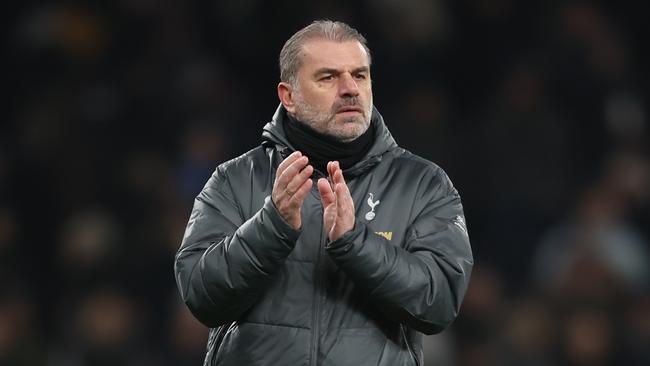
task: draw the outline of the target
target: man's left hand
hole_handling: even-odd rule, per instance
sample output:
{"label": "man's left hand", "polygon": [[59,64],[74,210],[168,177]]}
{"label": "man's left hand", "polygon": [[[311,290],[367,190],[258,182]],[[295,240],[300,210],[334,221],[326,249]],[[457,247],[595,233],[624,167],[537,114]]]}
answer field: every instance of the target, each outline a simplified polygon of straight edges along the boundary
{"label": "man's left hand", "polygon": [[324,178],[320,178],[317,183],[323,207],[323,218],[325,227],[330,241],[335,241],[347,232],[353,229],[355,222],[355,212],[354,203],[338,162],[328,162],[327,168],[331,182]]}

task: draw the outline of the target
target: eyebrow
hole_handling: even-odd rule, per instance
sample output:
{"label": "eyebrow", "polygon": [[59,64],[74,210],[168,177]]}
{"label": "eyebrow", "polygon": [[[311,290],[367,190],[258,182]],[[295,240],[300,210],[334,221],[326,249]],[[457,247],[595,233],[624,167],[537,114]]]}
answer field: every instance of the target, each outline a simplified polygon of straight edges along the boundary
{"label": "eyebrow", "polygon": [[[331,68],[319,68],[321,69],[317,69],[314,75],[327,74],[332,74],[336,75],[340,74],[340,70],[335,69]],[[369,67],[365,66],[361,66],[363,67],[359,67],[352,70],[352,73],[369,72]]]}

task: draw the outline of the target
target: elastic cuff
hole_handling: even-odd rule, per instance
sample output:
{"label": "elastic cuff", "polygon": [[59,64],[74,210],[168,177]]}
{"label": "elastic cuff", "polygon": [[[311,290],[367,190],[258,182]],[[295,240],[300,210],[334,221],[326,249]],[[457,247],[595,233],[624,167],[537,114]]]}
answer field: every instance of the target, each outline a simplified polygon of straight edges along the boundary
{"label": "elastic cuff", "polygon": [[265,213],[266,218],[268,218],[272,225],[273,229],[277,235],[283,239],[289,240],[295,242],[301,234],[301,229],[296,230],[282,217],[270,196],[266,196],[265,203],[263,209]]}
{"label": "elastic cuff", "polygon": [[336,240],[330,241],[325,245],[325,249],[331,253],[346,252],[350,250],[353,243],[356,238],[360,235],[362,235],[365,229],[365,224],[361,223],[356,220],[353,229],[347,232]]}

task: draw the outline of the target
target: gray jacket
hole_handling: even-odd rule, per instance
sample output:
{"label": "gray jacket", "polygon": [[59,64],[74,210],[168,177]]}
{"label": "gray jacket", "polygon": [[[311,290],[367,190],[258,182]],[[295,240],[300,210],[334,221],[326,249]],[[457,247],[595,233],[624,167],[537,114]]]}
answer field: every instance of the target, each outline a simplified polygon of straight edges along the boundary
{"label": "gray jacket", "polygon": [[[457,315],[469,281],[473,260],[459,194],[440,167],[397,146],[378,112],[373,110],[372,123],[376,132],[375,143],[365,158],[344,173],[355,204],[356,218],[355,228],[334,242],[328,242],[322,221],[322,207],[316,185],[305,199],[302,209],[302,228],[297,232],[282,219],[270,198],[276,170],[280,162],[293,151],[284,133],[285,109],[281,107],[263,130],[263,145],[219,166],[196,199],[182,243],[175,259],[175,276],[182,298],[196,318],[211,328],[205,365],[241,366],[256,365],[288,366],[309,365],[379,365],[384,366],[423,365],[421,335],[441,332]],[[323,175],[315,170],[313,178],[317,179]]]}

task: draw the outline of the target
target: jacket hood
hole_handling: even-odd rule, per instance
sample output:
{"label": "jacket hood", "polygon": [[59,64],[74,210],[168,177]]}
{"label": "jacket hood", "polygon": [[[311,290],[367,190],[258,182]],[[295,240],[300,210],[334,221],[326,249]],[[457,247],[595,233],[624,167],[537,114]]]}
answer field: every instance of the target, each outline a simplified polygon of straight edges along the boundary
{"label": "jacket hood", "polygon": [[[381,161],[381,155],[390,150],[397,148],[398,146],[384,122],[383,118],[375,107],[373,106],[370,124],[374,127],[375,133],[375,138],[372,146],[366,155],[356,164],[347,170],[350,173],[355,173],[362,168],[372,164],[371,163]],[[290,150],[287,154],[295,150],[288,140],[284,128],[287,117],[287,112],[281,103],[273,114],[272,120],[264,126],[262,136],[262,145],[267,146],[274,145],[280,150]]]}

